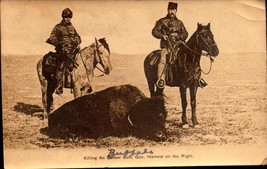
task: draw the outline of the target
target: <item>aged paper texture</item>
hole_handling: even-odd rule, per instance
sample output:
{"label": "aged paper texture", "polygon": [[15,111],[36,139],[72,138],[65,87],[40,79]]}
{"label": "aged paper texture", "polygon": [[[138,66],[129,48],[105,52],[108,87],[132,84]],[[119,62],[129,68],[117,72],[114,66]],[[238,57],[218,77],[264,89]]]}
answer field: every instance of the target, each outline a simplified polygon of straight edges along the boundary
{"label": "aged paper texture", "polygon": [[[179,88],[166,86],[164,90],[167,115],[165,123],[166,131],[166,139],[162,141],[155,141],[133,136],[118,137],[114,135],[96,138],[85,138],[74,135],[70,137],[53,137],[47,132],[48,120],[42,120],[43,110],[41,87],[36,69],[37,62],[50,51],[55,51],[54,47],[46,42],[54,26],[62,20],[61,13],[64,8],[71,8],[73,15],[71,21],[82,39],[81,50],[95,42],[95,38],[105,38],[109,46],[112,69],[109,75],[105,75],[98,69],[94,69],[94,77],[91,83],[94,92],[101,91],[109,87],[130,84],[137,87],[149,98],[150,94],[144,72],[144,60],[149,53],[160,48],[160,40],[153,37],[151,32],[156,22],[167,14],[168,1],[154,0],[103,0],[99,1],[75,0],[1,0],[1,54],[3,137],[4,149],[4,168],[30,168],[119,167],[164,166],[256,165],[260,165],[267,156],[267,125],[266,61],[266,34],[265,1],[261,0],[234,1],[186,0],[172,1],[178,3],[177,18],[183,22],[188,32],[188,40],[197,29],[198,24],[205,25],[210,24],[210,29],[219,50],[219,55],[215,57],[211,67],[209,58],[202,55],[200,63],[201,68],[205,73],[211,68],[209,75],[202,74],[202,78],[208,83],[207,87],[198,89],[196,100],[196,111],[200,128],[182,128],[182,109]],[[69,89],[64,89],[63,97],[53,94],[55,110],[75,98]],[[187,117],[191,126],[191,108],[189,91],[187,91]],[[79,110],[84,110],[82,105]]]}

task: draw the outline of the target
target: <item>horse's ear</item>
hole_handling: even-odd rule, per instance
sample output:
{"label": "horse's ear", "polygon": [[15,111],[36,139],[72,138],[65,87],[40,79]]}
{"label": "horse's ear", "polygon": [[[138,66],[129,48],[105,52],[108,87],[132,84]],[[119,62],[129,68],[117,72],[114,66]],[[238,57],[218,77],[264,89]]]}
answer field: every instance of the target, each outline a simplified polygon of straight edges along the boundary
{"label": "horse's ear", "polygon": [[210,23],[208,23],[207,27],[210,31]]}
{"label": "horse's ear", "polygon": [[96,46],[98,46],[98,41],[96,37],[95,40]]}
{"label": "horse's ear", "polygon": [[197,28],[198,31],[202,30],[202,26],[198,21]]}

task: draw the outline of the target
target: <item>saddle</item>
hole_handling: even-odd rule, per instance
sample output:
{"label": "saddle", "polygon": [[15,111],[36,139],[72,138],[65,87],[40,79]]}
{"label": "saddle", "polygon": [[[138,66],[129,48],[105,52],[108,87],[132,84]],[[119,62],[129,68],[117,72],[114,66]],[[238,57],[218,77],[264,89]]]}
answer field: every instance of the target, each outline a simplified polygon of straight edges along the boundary
{"label": "saddle", "polygon": [[[58,64],[57,66],[57,53],[55,52],[51,52],[50,50],[50,52],[46,54],[43,58],[42,67],[42,72],[46,79],[55,79],[55,75]],[[71,75],[72,72],[74,67],[73,63],[71,61],[67,60],[65,63],[65,65],[63,75],[63,83],[65,88],[73,88],[74,82],[73,84],[73,79]]]}

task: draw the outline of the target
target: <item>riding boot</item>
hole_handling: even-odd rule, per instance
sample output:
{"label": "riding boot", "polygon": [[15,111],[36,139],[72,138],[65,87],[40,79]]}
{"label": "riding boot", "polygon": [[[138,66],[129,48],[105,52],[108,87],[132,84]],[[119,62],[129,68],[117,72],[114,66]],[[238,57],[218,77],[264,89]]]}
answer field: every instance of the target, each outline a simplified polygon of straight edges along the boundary
{"label": "riding boot", "polygon": [[56,82],[55,93],[59,95],[61,95],[63,92],[63,70],[57,70],[56,75]]}
{"label": "riding boot", "polygon": [[158,66],[158,79],[156,83],[156,84],[158,88],[164,88],[165,84],[165,73],[164,68],[165,70],[165,64],[164,64],[160,62]]}
{"label": "riding boot", "polygon": [[206,87],[208,85],[204,80],[202,77],[199,81],[199,86],[202,88]]}
{"label": "riding boot", "polygon": [[64,62],[61,62],[58,66],[58,68],[56,70],[56,74],[55,76],[56,80],[55,93],[59,95],[61,95],[63,92],[63,83],[64,67]]}
{"label": "riding boot", "polygon": [[160,63],[158,65],[158,79],[156,83],[157,87],[162,89],[163,87],[164,89],[165,83],[165,72],[166,60],[167,50],[166,48],[162,48],[161,50],[161,54]]}

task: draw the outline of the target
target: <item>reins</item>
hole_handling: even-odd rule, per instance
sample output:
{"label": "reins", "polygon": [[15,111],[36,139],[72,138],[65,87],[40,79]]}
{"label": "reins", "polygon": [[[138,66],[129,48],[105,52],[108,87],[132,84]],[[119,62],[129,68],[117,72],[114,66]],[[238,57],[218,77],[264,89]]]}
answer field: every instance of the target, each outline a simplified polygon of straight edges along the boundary
{"label": "reins", "polygon": [[210,55],[208,55],[210,58],[210,67],[208,72],[204,72],[202,69],[201,67],[201,72],[205,74],[206,75],[207,75],[211,72],[213,60]]}
{"label": "reins", "polygon": [[[96,65],[96,67],[94,68],[96,68],[104,74],[98,75],[100,76],[104,76],[105,74],[105,72]],[[99,76],[94,76],[97,77]]]}
{"label": "reins", "polygon": [[90,72],[87,68],[85,62],[82,57],[80,50],[78,54],[80,55],[80,56],[84,67],[86,72],[86,75],[89,85],[91,85],[90,79],[88,73],[89,72],[90,74]]}
{"label": "reins", "polygon": [[[90,73],[90,71],[89,71],[83,58],[82,57],[81,51],[78,52],[78,53],[80,56],[84,67],[86,72],[86,76],[89,84],[91,84],[90,79],[88,73]],[[101,61],[101,58],[99,54],[98,49],[100,46],[99,47],[97,41],[95,38],[96,42],[96,49],[94,51],[94,58],[96,58],[96,52],[97,54],[97,55],[100,59]],[[95,68],[96,68],[103,73],[102,75],[98,76],[93,76],[96,77],[104,76],[105,72],[96,65]]]}
{"label": "reins", "polygon": [[[183,44],[189,51],[195,54],[203,56],[206,56],[210,58],[210,67],[208,72],[205,72],[201,69],[203,68],[200,68],[202,73],[205,73],[203,74],[207,75],[211,72],[212,66],[213,61],[214,61],[211,56],[210,53],[204,53],[202,52],[200,53],[190,48],[185,42],[181,41],[179,43]],[[197,35],[200,36],[204,43],[208,46],[209,50],[212,50],[209,48],[211,48],[205,40],[201,35]]]}
{"label": "reins", "polygon": [[[97,40],[95,37],[96,49],[95,51],[94,49],[94,56],[96,59],[96,52],[98,57],[99,57],[101,63],[102,58],[100,57],[99,50],[97,50],[101,47],[102,43],[99,47],[98,44]],[[96,65],[95,68],[96,68],[103,73],[103,74],[98,77],[103,76],[105,75],[105,71],[104,71],[101,69]]]}
{"label": "reins", "polygon": [[[206,75],[207,75],[211,72],[212,66],[212,62],[214,61],[209,53],[204,53],[202,52],[200,53],[192,49],[187,45],[183,42],[181,42],[189,51],[195,54],[202,56],[208,56],[210,59],[210,67],[208,72],[204,72],[201,67],[200,65],[200,68],[201,72],[205,74]],[[200,78],[198,82],[201,88],[202,87],[203,89],[204,85],[203,87],[200,81],[202,80]],[[202,40],[204,41],[203,37]]]}

